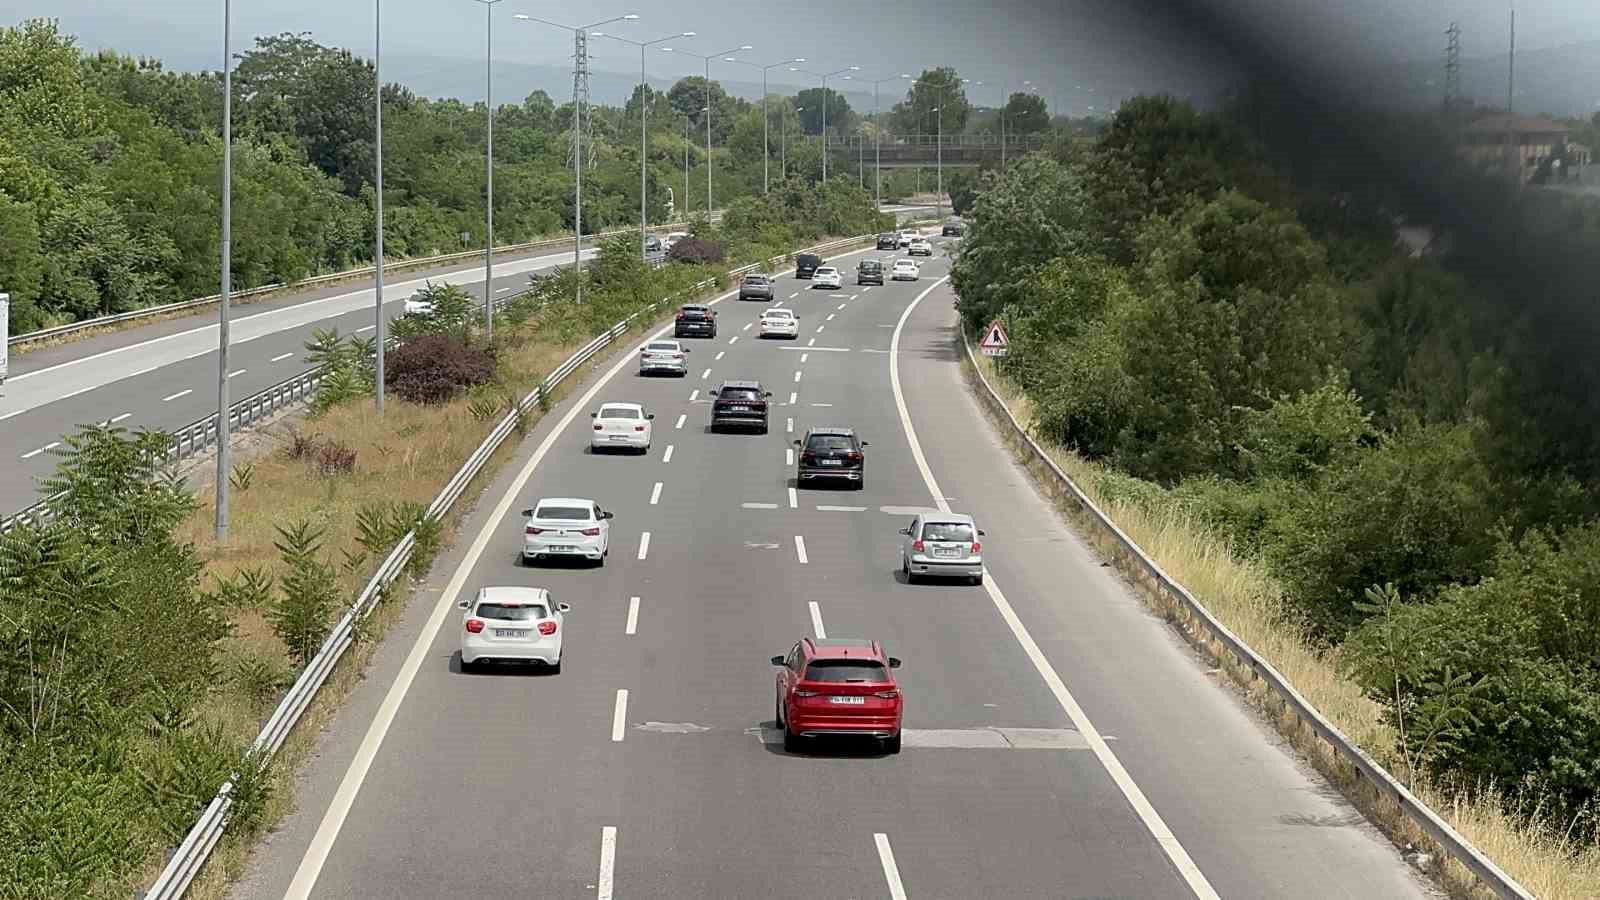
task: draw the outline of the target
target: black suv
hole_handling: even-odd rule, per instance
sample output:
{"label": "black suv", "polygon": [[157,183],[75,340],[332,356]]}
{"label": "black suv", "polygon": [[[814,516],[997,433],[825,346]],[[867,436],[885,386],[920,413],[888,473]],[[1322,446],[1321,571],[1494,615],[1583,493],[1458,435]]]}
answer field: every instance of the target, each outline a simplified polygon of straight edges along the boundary
{"label": "black suv", "polygon": [[773,299],[773,286],[771,277],[762,273],[750,273],[743,276],[740,285],[738,297],[740,301],[748,299],[759,299],[770,303]]}
{"label": "black suv", "polygon": [[822,258],[815,254],[800,254],[795,257],[795,278],[810,279],[817,268],[822,265]]}
{"label": "black suv", "polygon": [[680,307],[674,325],[674,337],[700,336],[715,338],[717,333],[716,312],[704,305],[693,304]]}
{"label": "black suv", "polygon": [[946,221],[943,225],[941,235],[948,237],[959,237],[963,235],[964,229],[964,222],[958,219],[951,219]]}
{"label": "black suv", "polygon": [[743,427],[756,427],[762,435],[768,433],[769,392],[764,390],[759,381],[749,380],[729,380],[722,383],[720,388],[711,392],[715,399],[712,404],[711,430],[715,432],[726,426]]}
{"label": "black suv", "polygon": [[857,269],[857,285],[867,284],[884,285],[884,269],[882,261],[877,259],[867,259],[859,261]]}
{"label": "black suv", "polygon": [[798,461],[797,485],[814,478],[835,478],[851,481],[857,490],[864,488],[864,449],[869,443],[861,440],[852,429],[847,427],[814,427],[807,431],[804,438],[795,440],[795,445],[801,448]]}
{"label": "black suv", "polygon": [[881,250],[894,250],[898,249],[899,243],[899,232],[887,232],[878,235],[877,240],[876,249]]}

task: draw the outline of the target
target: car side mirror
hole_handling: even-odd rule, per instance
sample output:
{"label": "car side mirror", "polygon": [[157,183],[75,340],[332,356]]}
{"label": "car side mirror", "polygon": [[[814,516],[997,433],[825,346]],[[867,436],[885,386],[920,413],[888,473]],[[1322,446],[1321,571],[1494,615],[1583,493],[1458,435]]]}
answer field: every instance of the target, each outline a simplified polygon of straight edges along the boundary
{"label": "car side mirror", "polygon": [[470,609],[471,605],[470,601],[464,600],[457,603],[457,608],[465,611]]}
{"label": "car side mirror", "polygon": [[683,353],[688,354],[692,352],[692,348],[683,348],[682,351]]}
{"label": "car side mirror", "polygon": [[763,397],[770,397],[772,396],[772,392],[768,391],[767,391],[763,393]]}
{"label": "car side mirror", "polygon": [[898,668],[902,666],[902,662],[899,658],[893,657],[889,657],[889,666],[892,668]]}
{"label": "car side mirror", "polygon": [[614,512],[606,511],[601,514],[601,519],[609,520],[614,518]]}
{"label": "car side mirror", "polygon": [[652,420],[655,418],[655,414],[646,414],[646,416],[645,416],[647,420]]}
{"label": "car side mirror", "polygon": [[534,510],[530,508],[528,509],[524,509],[521,511],[521,515],[526,518],[533,518]]}
{"label": "car side mirror", "polygon": [[912,533],[909,527],[905,527],[898,530],[898,533],[902,535],[908,536]]}
{"label": "car side mirror", "polygon": [[558,603],[556,607],[558,611],[564,614],[571,611],[570,605],[566,603]]}
{"label": "car side mirror", "polygon": [[986,531],[980,529],[976,532],[980,536],[986,536]]}
{"label": "car side mirror", "polygon": [[598,414],[596,411],[595,413],[591,413],[591,418],[593,419],[597,418]]}
{"label": "car side mirror", "polygon": [[800,439],[795,439],[792,443],[796,446],[801,446],[802,442]]}
{"label": "car side mirror", "polygon": [[870,445],[870,442],[866,441],[862,441],[861,444],[862,448]]}
{"label": "car side mirror", "polygon": [[720,393],[718,389],[713,389],[706,392],[711,396],[716,396]]}
{"label": "car side mirror", "polygon": [[785,665],[785,658],[781,655],[777,655],[770,658],[771,664],[775,666],[781,666]]}

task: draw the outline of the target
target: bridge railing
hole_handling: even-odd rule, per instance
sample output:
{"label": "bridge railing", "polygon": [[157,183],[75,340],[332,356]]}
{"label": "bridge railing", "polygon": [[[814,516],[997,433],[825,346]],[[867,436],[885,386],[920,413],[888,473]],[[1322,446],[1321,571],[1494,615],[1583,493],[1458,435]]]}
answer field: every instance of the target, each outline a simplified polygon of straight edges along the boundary
{"label": "bridge railing", "polygon": [[[884,136],[881,143],[883,148],[898,147],[992,148],[998,149],[1002,146],[1002,139],[999,134],[912,134]],[[1006,135],[1003,141],[1003,146],[1009,151],[1015,148],[1019,153],[1041,148],[1048,142],[1044,137],[1035,135]],[[859,136],[842,135],[829,135],[828,148],[857,148],[861,140]],[[867,137],[864,144],[869,151],[877,144],[873,138]]]}

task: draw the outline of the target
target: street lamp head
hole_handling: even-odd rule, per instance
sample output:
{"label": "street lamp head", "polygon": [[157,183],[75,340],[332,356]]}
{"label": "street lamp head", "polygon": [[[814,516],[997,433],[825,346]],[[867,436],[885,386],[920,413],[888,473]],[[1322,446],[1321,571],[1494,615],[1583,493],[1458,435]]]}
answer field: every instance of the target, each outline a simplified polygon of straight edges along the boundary
{"label": "street lamp head", "polygon": [[732,57],[722,57],[723,61],[732,62],[740,62]]}
{"label": "street lamp head", "polygon": [[621,17],[624,20],[636,20],[640,18],[637,14],[627,14]]}
{"label": "street lamp head", "polygon": [[518,13],[513,16],[515,19],[524,20],[531,20],[531,17],[525,14]]}
{"label": "street lamp head", "polygon": [[693,37],[697,36],[697,33],[693,31],[682,32],[679,36],[684,37]]}
{"label": "street lamp head", "polygon": [[859,71],[861,67],[852,65],[854,66],[847,67],[849,71]]}
{"label": "street lamp head", "polygon": [[745,51],[753,49],[752,45],[743,45],[737,49],[741,51]]}

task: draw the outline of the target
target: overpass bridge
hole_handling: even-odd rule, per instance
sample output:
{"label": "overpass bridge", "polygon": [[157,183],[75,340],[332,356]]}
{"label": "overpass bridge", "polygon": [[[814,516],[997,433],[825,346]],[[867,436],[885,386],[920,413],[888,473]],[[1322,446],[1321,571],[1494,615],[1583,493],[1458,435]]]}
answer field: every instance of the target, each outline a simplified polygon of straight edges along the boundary
{"label": "overpass bridge", "polygon": [[830,135],[827,142],[831,165],[877,166],[884,169],[907,168],[930,168],[941,164],[946,167],[969,168],[985,165],[1000,166],[1046,146],[1048,141],[1040,136],[1001,136],[984,135],[900,135],[884,138],[880,145],[860,135]]}

